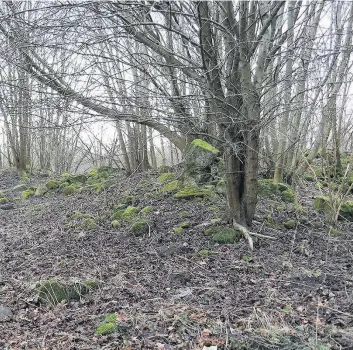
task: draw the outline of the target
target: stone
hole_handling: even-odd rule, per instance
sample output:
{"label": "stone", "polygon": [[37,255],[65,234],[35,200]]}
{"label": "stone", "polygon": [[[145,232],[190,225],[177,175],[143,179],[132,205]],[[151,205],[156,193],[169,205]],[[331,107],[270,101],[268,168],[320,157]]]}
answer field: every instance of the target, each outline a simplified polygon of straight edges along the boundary
{"label": "stone", "polygon": [[14,192],[21,192],[29,188],[28,187],[28,186],[24,184],[20,184],[18,185],[13,187],[11,191]]}
{"label": "stone", "polygon": [[10,308],[7,307],[3,305],[0,305],[0,320],[3,319],[7,318],[12,316],[13,314]]}
{"label": "stone", "polygon": [[184,178],[188,179],[188,183],[190,183],[190,178],[194,179],[197,184],[202,184],[211,181],[214,176],[216,176],[215,172],[215,167],[219,161],[220,151],[205,141],[200,139],[196,139],[192,141],[186,153],[185,157],[184,172],[183,174]]}
{"label": "stone", "polygon": [[45,186],[39,186],[36,190],[34,196],[38,197],[42,196],[48,192],[48,188]]}

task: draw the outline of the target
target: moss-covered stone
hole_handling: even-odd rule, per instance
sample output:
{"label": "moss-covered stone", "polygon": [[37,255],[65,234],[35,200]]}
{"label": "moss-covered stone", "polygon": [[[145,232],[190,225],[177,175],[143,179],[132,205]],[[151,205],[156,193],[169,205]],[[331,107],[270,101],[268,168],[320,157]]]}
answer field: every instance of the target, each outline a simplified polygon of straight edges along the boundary
{"label": "moss-covered stone", "polygon": [[331,206],[330,202],[329,197],[325,196],[316,196],[314,200],[313,207],[315,210],[322,211],[327,213],[331,211]]}
{"label": "moss-covered stone", "polygon": [[38,299],[40,303],[44,304],[48,304],[55,305],[65,300],[68,300],[69,295],[66,286],[58,281],[54,279],[50,279],[42,282],[37,288]]}
{"label": "moss-covered stone", "polygon": [[48,188],[45,186],[41,186],[37,187],[37,188],[34,195],[37,197],[43,196],[44,195],[48,192]]}
{"label": "moss-covered stone", "polygon": [[171,230],[175,233],[178,234],[182,234],[183,232],[183,228],[181,227],[175,227]]}
{"label": "moss-covered stone", "polygon": [[62,189],[62,194],[66,196],[74,194],[76,191],[75,187],[72,185],[68,186],[67,186]]}
{"label": "moss-covered stone", "polygon": [[85,184],[88,179],[88,177],[84,174],[76,174],[78,175],[74,175],[70,177],[69,178],[70,183],[78,183]]}
{"label": "moss-covered stone", "polygon": [[215,154],[219,153],[219,150],[211,145],[205,141],[200,139],[196,139],[191,142],[192,147],[193,146],[195,146],[199,147],[208,152],[215,153]]}
{"label": "moss-covered stone", "polygon": [[212,235],[212,239],[215,243],[224,244],[232,244],[239,240],[241,238],[241,234],[235,230],[231,228],[227,227],[219,227],[216,233]]}
{"label": "moss-covered stone", "polygon": [[276,196],[281,198],[282,201],[290,203],[295,203],[296,201],[296,197],[295,193],[288,185],[281,183],[275,184],[272,179],[263,179],[258,181],[258,191],[259,195],[263,196],[268,197]]}
{"label": "moss-covered stone", "polygon": [[21,195],[22,200],[23,199],[27,199],[32,196],[34,196],[35,192],[33,189],[28,189],[24,191],[23,191]]}
{"label": "moss-covered stone", "polygon": [[60,184],[61,182],[58,180],[56,180],[52,179],[48,181],[45,186],[50,190],[56,189]]}
{"label": "moss-covered stone", "polygon": [[112,227],[116,229],[120,228],[121,225],[119,221],[117,220],[113,220],[111,223]]}
{"label": "moss-covered stone", "polygon": [[285,222],[284,223],[284,227],[288,229],[292,229],[296,228],[297,224],[298,224],[297,220],[295,220],[291,219],[293,220],[289,220]]}
{"label": "moss-covered stone", "polygon": [[175,180],[176,175],[173,173],[164,173],[162,174],[158,177],[157,182],[162,183],[169,182]]}
{"label": "moss-covered stone", "polygon": [[178,226],[180,227],[183,228],[189,228],[191,226],[191,222],[190,221],[186,221],[182,223]]}
{"label": "moss-covered stone", "polygon": [[209,189],[198,188],[194,187],[187,187],[189,188],[184,188],[184,189],[178,192],[174,195],[174,198],[179,199],[190,199],[198,197],[205,198],[203,197],[213,198],[214,196],[214,192]]}
{"label": "moss-covered stone", "polygon": [[1,197],[0,200],[0,204],[4,204],[8,202],[9,200],[5,197]]}
{"label": "moss-covered stone", "polygon": [[186,218],[190,217],[190,213],[187,211],[184,211],[180,212],[180,217],[182,218]]}
{"label": "moss-covered stone", "polygon": [[141,236],[145,234],[148,234],[150,229],[149,224],[145,221],[137,221],[133,223],[131,227],[131,231],[136,237]]}
{"label": "moss-covered stone", "polygon": [[153,211],[153,207],[151,206],[147,206],[143,208],[140,212],[142,214],[147,214],[152,212]]}
{"label": "moss-covered stone", "polygon": [[124,209],[121,215],[121,219],[125,220],[129,220],[136,216],[138,213],[138,209],[136,207],[132,206],[128,206],[125,210]]}
{"label": "moss-covered stone", "polygon": [[162,185],[161,192],[164,193],[169,193],[177,191],[181,188],[182,183],[180,181],[176,180],[173,181],[168,183],[163,186]]}

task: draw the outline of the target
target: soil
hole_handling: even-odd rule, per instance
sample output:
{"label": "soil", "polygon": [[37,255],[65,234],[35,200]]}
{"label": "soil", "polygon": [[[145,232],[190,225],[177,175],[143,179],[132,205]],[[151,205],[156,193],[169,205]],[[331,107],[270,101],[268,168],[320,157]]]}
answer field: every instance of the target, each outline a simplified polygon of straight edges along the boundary
{"label": "soil", "polygon": [[[156,172],[120,180],[108,190],[99,194],[78,194],[66,196],[56,193],[0,205],[0,349],[216,349],[353,349],[353,224],[342,220],[336,226],[343,234],[330,236],[325,216],[312,210],[313,197],[317,194],[313,183],[304,183],[296,189],[301,207],[260,197],[256,219],[251,231],[276,238],[259,238],[251,252],[245,240],[229,245],[219,245],[203,234],[205,224],[222,215],[225,203],[221,196],[211,200],[174,200],[172,195],[155,194],[148,197],[143,194],[159,186]],[[79,300],[64,301],[54,306],[46,306],[39,303],[35,287],[37,283],[52,277],[63,282],[93,280],[98,282],[99,288],[91,291]],[[118,230],[111,227],[111,208],[120,203],[127,194],[135,197],[135,205],[141,208],[152,205],[149,234],[136,238],[130,231],[130,224],[124,221]],[[91,215],[96,219],[97,227],[88,230],[69,225],[74,210]],[[97,335],[96,330],[106,315],[116,313],[117,327],[113,334]],[[22,183],[16,173],[8,171],[0,173],[0,191]],[[179,234],[174,233],[172,229],[185,221],[190,221],[192,225]],[[295,229],[285,229],[282,223],[290,219],[299,220]],[[140,189],[138,183],[143,179],[149,183]],[[186,210],[191,216],[185,219],[179,215]],[[47,181],[39,178],[30,180],[38,183]],[[208,250],[208,255],[199,254],[200,250]]]}

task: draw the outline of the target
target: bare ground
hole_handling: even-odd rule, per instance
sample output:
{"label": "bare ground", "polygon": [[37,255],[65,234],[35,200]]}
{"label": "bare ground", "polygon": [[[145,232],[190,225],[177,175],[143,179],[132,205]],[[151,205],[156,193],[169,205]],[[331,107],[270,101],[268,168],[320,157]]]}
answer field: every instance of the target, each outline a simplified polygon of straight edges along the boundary
{"label": "bare ground", "polygon": [[[204,349],[290,349],[353,349],[353,224],[340,221],[339,228],[345,234],[330,236],[324,217],[310,209],[315,191],[307,188],[313,184],[305,184],[298,191],[303,210],[299,211],[290,206],[261,199],[258,206],[258,215],[252,231],[276,237],[276,240],[259,239],[252,253],[244,240],[234,245],[217,245],[203,234],[203,228],[199,225],[212,219],[216,208],[222,211],[223,201],[219,198],[212,202],[176,201],[170,196],[159,195],[153,198],[144,198],[143,194],[151,188],[137,189],[136,185],[141,179],[141,175],[121,181],[107,192],[96,195],[81,194],[65,197],[59,194],[14,202],[14,207],[0,207],[0,304],[11,309],[12,316],[0,319],[0,349]],[[40,281],[53,277],[64,281],[92,279],[99,282],[99,288],[78,300],[51,307],[43,307],[38,304],[33,286]],[[153,224],[148,235],[136,237],[130,233],[128,223],[117,230],[110,226],[110,210],[127,192],[137,197],[140,209],[150,204],[153,208]],[[66,226],[73,211],[91,214],[98,218],[98,228],[91,230],[74,230]],[[120,325],[116,333],[103,336],[96,335],[94,331],[107,313],[116,313]],[[300,222],[296,229],[272,229],[265,223],[270,215],[277,223],[293,218]],[[11,171],[0,174],[0,190],[20,182]],[[192,221],[192,226],[178,236],[171,229],[186,220]],[[197,254],[202,249],[213,250],[214,254],[204,257]],[[191,216],[187,219],[180,218],[180,212],[187,210]],[[155,183],[156,175],[149,173],[148,178],[151,184]]]}

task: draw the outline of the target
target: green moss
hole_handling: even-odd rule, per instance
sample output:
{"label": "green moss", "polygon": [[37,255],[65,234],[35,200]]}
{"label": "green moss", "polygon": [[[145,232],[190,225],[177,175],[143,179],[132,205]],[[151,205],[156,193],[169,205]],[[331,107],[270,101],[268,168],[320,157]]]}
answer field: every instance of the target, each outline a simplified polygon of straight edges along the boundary
{"label": "green moss", "polygon": [[131,229],[132,233],[136,236],[141,236],[145,234],[149,233],[150,228],[148,223],[145,221],[136,221],[136,222],[132,224]]}
{"label": "green moss", "polygon": [[125,220],[129,220],[136,216],[138,214],[138,210],[137,208],[133,206],[129,206],[123,211],[121,215],[121,219]]}
{"label": "green moss", "polygon": [[67,290],[64,284],[61,283],[54,279],[50,279],[42,282],[37,288],[38,299],[40,303],[44,304],[48,304],[55,305],[63,301],[64,300],[68,300],[69,295]]}
{"label": "green moss", "polygon": [[283,228],[281,223],[278,222],[273,219],[271,215],[268,215],[266,222],[267,223],[267,227],[269,227],[274,229],[281,230]]}
{"label": "green moss", "polygon": [[111,223],[112,227],[116,229],[119,228],[120,228],[121,225],[119,221],[117,220],[113,220]]}
{"label": "green moss", "polygon": [[173,169],[172,168],[172,167],[165,165],[161,165],[163,166],[160,166],[158,170],[160,174],[167,173],[171,173]]}
{"label": "green moss", "polygon": [[24,191],[23,191],[21,195],[22,200],[23,199],[27,199],[32,196],[34,196],[35,193],[33,189],[28,189]]}
{"label": "green moss", "polygon": [[140,213],[144,214],[149,213],[153,211],[153,207],[151,206],[147,206],[143,208],[140,212]]}
{"label": "green moss", "polygon": [[178,234],[182,234],[183,232],[183,228],[181,227],[175,227],[171,230],[175,233]]}
{"label": "green moss", "polygon": [[49,180],[46,184],[45,186],[50,190],[56,189],[60,184],[61,182],[57,180],[51,179],[53,180]]}
{"label": "green moss", "polygon": [[106,323],[115,323],[117,322],[117,318],[116,313],[109,313],[111,314],[107,314],[105,317],[103,322]]}
{"label": "green moss", "polygon": [[205,141],[200,139],[196,139],[191,142],[192,147],[193,146],[196,146],[201,148],[207,151],[214,153],[219,153],[219,150],[211,145]]}
{"label": "green moss", "polygon": [[94,229],[98,227],[96,223],[93,218],[84,218],[79,226],[79,228],[89,230]]}
{"label": "green moss", "polygon": [[327,213],[331,211],[331,207],[329,197],[325,196],[317,196],[314,200],[313,207],[315,210],[322,211]]}
{"label": "green moss", "polygon": [[4,197],[1,197],[0,200],[0,204],[3,204],[8,202],[8,199]]}
{"label": "green moss", "polygon": [[88,179],[86,175],[82,174],[76,174],[78,175],[74,175],[69,177],[69,181],[72,183],[78,183],[85,184]]}
{"label": "green moss", "polygon": [[93,280],[86,280],[84,283],[85,286],[89,289],[98,289],[99,287],[99,285],[97,281]]}
{"label": "green moss", "polygon": [[292,229],[296,228],[296,227],[298,223],[296,220],[289,220],[284,223],[284,227],[288,229]]}
{"label": "green moss", "polygon": [[224,244],[232,244],[239,240],[241,236],[240,235],[237,231],[231,228],[225,227],[219,227],[216,233],[212,235],[212,239],[215,243]]}
{"label": "green moss", "polygon": [[184,222],[179,225],[179,227],[184,228],[189,228],[191,226],[191,222],[187,221]]}
{"label": "green moss", "polygon": [[205,198],[203,197],[213,198],[214,196],[214,192],[209,189],[204,189],[193,187],[188,187],[190,188],[185,188],[174,195],[174,198],[179,199],[190,199],[198,197]]}
{"label": "green moss", "polygon": [[164,173],[162,174],[158,177],[157,182],[162,183],[172,181],[175,179],[176,175],[173,173]]}
{"label": "green moss", "polygon": [[82,213],[78,211],[75,211],[71,216],[71,218],[76,219],[76,218],[80,218],[84,217],[85,214]]}
{"label": "green moss", "polygon": [[113,333],[116,329],[117,326],[116,323],[113,323],[109,322],[107,323],[103,323],[97,327],[96,332],[94,332],[98,335],[105,335]]}
{"label": "green moss", "polygon": [[190,215],[188,211],[184,211],[180,212],[180,217],[182,218],[186,218],[190,217]]}
{"label": "green moss", "polygon": [[62,194],[66,196],[74,194],[76,191],[75,187],[71,185],[69,186],[67,186],[62,189]]}
{"label": "green moss", "polygon": [[120,209],[122,210],[118,210],[114,212],[113,211],[112,217],[111,215],[112,220],[121,220],[123,215],[125,211],[125,209]]}
{"label": "green moss", "polygon": [[181,187],[181,182],[177,180],[175,180],[171,182],[166,184],[161,188],[161,192],[164,193],[170,193],[179,190]]}
{"label": "green moss", "polygon": [[281,183],[275,184],[272,179],[263,179],[258,181],[258,191],[259,195],[267,197],[277,196],[281,198],[284,202],[293,203],[297,202],[296,201],[296,196],[294,192],[288,185]]}

